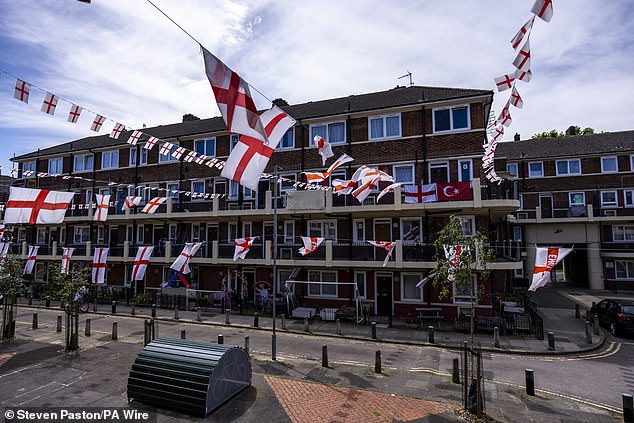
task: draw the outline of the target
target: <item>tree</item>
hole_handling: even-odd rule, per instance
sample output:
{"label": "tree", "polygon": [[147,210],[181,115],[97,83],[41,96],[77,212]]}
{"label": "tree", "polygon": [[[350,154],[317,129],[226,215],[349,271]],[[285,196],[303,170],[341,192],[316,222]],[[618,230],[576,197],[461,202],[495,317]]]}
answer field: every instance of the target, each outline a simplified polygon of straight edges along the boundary
{"label": "tree", "polygon": [[[475,303],[484,291],[483,284],[472,283],[474,274],[477,275],[478,280],[483,281],[489,277],[490,273],[487,269],[487,263],[494,260],[494,252],[488,245],[488,240],[486,236],[478,232],[471,236],[465,236],[463,229],[463,220],[453,214],[449,219],[449,223],[438,232],[438,237],[434,243],[436,251],[437,261],[435,272],[434,285],[440,288],[440,298],[448,298],[454,290],[469,293],[471,300],[471,316],[470,321],[471,343],[473,347],[475,326]],[[454,253],[459,250],[458,254]]]}
{"label": "tree", "polygon": [[2,325],[2,332],[0,335],[2,339],[7,338],[13,338],[15,331],[15,323],[14,319],[16,313],[15,309],[17,305],[17,298],[24,294],[25,288],[22,276],[23,272],[24,261],[11,256],[1,259],[0,265],[0,292],[4,297],[4,301],[5,305],[3,314]]}
{"label": "tree", "polygon": [[[556,138],[563,137],[567,135],[563,132],[558,132],[555,128],[553,130],[535,134],[530,139],[537,139]],[[595,134],[594,128],[588,127],[583,128],[583,129],[579,126],[574,126],[575,131],[574,135],[588,135]]]}

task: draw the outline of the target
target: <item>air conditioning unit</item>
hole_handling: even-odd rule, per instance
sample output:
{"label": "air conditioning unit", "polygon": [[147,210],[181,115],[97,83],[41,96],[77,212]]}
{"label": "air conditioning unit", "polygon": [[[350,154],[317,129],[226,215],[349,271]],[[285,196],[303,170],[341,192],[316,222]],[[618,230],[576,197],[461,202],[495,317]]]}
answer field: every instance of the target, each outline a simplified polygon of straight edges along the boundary
{"label": "air conditioning unit", "polygon": [[528,219],[528,213],[526,212],[517,212],[517,219]]}
{"label": "air conditioning unit", "polygon": [[292,248],[280,248],[280,259],[283,260],[291,260],[292,258],[293,253]]}
{"label": "air conditioning unit", "polygon": [[614,217],[618,214],[616,214],[616,210],[602,210],[603,216],[610,217]]}

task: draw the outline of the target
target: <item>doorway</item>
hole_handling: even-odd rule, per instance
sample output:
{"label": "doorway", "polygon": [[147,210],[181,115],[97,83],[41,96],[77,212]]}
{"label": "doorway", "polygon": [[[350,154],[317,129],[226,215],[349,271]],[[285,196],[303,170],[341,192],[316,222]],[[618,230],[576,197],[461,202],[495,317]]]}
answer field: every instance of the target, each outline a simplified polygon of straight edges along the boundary
{"label": "doorway", "polygon": [[539,198],[541,213],[542,218],[552,218],[553,216],[553,210],[552,195],[548,194],[545,195],[540,193]]}
{"label": "doorway", "polygon": [[393,286],[393,281],[392,274],[376,274],[376,314],[380,316],[392,315]]}

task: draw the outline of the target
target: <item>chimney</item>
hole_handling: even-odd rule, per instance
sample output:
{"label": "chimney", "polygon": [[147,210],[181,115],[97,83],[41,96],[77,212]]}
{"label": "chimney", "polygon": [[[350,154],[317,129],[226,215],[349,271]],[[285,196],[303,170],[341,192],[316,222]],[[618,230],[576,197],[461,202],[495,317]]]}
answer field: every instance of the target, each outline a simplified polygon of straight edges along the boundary
{"label": "chimney", "polygon": [[182,118],[182,122],[200,120],[200,118],[192,114],[191,114],[187,113],[189,114],[184,114]]}
{"label": "chimney", "polygon": [[515,133],[514,137],[514,141],[520,141],[520,135],[519,133]]}
{"label": "chimney", "polygon": [[575,126],[571,126],[565,131],[565,135],[568,136],[573,136],[578,135],[577,132],[576,128]]}

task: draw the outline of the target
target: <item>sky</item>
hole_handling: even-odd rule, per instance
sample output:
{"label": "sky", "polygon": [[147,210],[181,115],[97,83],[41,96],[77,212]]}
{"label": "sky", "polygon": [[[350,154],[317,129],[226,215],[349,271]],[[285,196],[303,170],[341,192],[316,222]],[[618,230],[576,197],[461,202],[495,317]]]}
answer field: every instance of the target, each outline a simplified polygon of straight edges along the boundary
{"label": "sky", "polygon": [[[271,99],[282,98],[292,104],[390,89],[409,82],[407,78],[398,79],[410,71],[415,85],[495,89],[493,78],[513,71],[515,54],[509,41],[531,16],[532,0],[454,0],[432,1],[390,0],[245,0],[152,0],[161,9],[250,84],[258,108],[269,108]],[[179,122],[187,112],[204,119],[219,115],[204,69],[199,46],[146,0],[93,0],[89,5],[75,0],[0,0],[0,164],[7,175],[11,157],[94,134],[89,128],[95,114],[85,111],[77,124],[66,123],[70,103],[60,102],[54,117],[39,111],[45,94],[35,86],[134,129]],[[577,125],[607,132],[633,129],[634,91],[634,4],[629,0],[554,0],[554,16],[549,24],[537,18],[530,38],[533,79],[528,83],[517,83],[525,108],[511,110],[513,121],[502,140],[511,140],[517,131],[524,140],[535,133]],[[13,99],[16,77],[34,85],[28,105]],[[493,109],[499,114],[509,96],[510,90],[495,94]],[[110,121],[100,133],[110,132],[114,123]]]}

